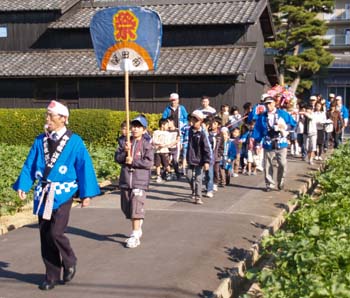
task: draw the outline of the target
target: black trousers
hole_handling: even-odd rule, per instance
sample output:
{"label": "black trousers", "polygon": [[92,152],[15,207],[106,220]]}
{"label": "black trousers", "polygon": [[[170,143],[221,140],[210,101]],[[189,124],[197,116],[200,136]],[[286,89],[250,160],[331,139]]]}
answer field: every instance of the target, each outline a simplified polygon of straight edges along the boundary
{"label": "black trousers", "polygon": [[39,216],[39,224],[41,244],[41,254],[46,270],[46,280],[51,281],[60,281],[62,267],[67,268],[75,265],[77,259],[72,249],[68,238],[64,235],[69,219],[70,211],[72,204],[72,198],[53,212],[50,220],[46,220]]}

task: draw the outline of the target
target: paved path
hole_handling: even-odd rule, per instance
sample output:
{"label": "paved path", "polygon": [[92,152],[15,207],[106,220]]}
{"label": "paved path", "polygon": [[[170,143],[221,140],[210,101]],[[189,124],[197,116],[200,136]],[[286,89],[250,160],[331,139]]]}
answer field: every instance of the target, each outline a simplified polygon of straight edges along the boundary
{"label": "paved path", "polygon": [[114,192],[95,198],[91,207],[83,209],[77,207],[72,210],[70,223],[67,233],[78,258],[77,275],[70,284],[58,286],[48,293],[38,290],[37,286],[44,279],[43,266],[40,255],[39,236],[36,224],[25,226],[0,237],[0,298],[50,297],[119,298],[133,297],[152,298],[165,297],[169,298],[208,297],[228,275],[230,271],[260,237],[263,231],[286,207],[288,202],[310,178],[320,165],[311,166],[297,159],[289,159],[289,168],[285,191],[264,192],[263,175],[253,176],[241,176],[232,179],[232,185],[218,190],[214,198],[204,198],[204,205],[196,205],[191,202],[189,187],[185,180],[160,184],[153,184],[148,195],[146,220],[143,229],[144,233],[141,246],[135,249],[124,248],[124,242],[130,230],[130,223],[125,220],[119,207],[119,193]]}

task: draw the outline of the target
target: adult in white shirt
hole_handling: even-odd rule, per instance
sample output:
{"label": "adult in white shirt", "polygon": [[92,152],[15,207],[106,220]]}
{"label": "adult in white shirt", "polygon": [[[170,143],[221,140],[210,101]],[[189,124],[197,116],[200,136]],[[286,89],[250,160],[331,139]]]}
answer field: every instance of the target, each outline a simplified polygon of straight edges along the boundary
{"label": "adult in white shirt", "polygon": [[327,120],[325,111],[323,111],[323,106],[321,102],[317,102],[315,106],[314,117],[316,122],[317,134],[317,144],[315,160],[322,160],[322,156],[324,144],[325,136],[325,124]]}
{"label": "adult in white shirt", "polygon": [[304,115],[305,116],[304,125],[304,143],[305,149],[307,153],[309,164],[311,165],[315,164],[313,162],[314,154],[316,150],[317,134],[317,126],[316,119],[314,114],[312,105],[307,105],[305,108],[305,112],[299,112],[300,115]]}
{"label": "adult in white shirt", "polygon": [[201,107],[196,110],[198,110],[202,112],[205,116],[205,117],[210,116],[214,116],[216,113],[216,109],[210,106],[210,101],[208,96],[202,96],[201,103]]}

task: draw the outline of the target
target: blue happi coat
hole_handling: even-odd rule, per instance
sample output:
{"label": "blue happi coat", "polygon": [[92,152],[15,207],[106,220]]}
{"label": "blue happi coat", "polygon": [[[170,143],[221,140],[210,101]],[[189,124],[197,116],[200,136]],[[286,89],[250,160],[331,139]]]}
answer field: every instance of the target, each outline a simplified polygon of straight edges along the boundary
{"label": "blue happi coat", "polygon": [[[79,194],[80,198],[92,197],[98,195],[100,191],[90,156],[80,136],[72,134],[66,144],[49,174],[46,181],[55,183],[54,201],[53,210],[58,209],[60,205],[66,202],[79,190]],[[34,193],[34,213],[36,215],[40,196],[42,192],[43,186],[46,183],[42,180],[45,168],[45,163],[44,144],[47,137],[45,134],[40,134],[35,140],[32,146],[19,176],[13,187],[14,190],[20,190],[27,192],[31,189],[32,185],[37,181]],[[38,213],[39,215],[43,214],[44,205],[42,205]]]}
{"label": "blue happi coat", "polygon": [[[267,150],[271,150],[273,149],[271,136],[269,136],[268,117],[267,111],[258,116],[254,128],[252,136],[257,142],[262,142],[263,148]],[[276,114],[276,124],[280,117],[283,119],[285,123],[289,128],[288,130],[293,129],[296,125],[295,121],[289,113],[281,109],[277,109]],[[279,149],[286,148],[288,147],[288,140],[286,136],[279,134],[276,138],[277,144]]]}
{"label": "blue happi coat", "polygon": [[223,141],[223,147],[224,149],[222,158],[220,164],[220,166],[226,170],[231,170],[232,168],[232,161],[236,159],[236,153],[237,155],[236,148],[236,147],[233,141],[233,140],[228,139],[230,140]]}

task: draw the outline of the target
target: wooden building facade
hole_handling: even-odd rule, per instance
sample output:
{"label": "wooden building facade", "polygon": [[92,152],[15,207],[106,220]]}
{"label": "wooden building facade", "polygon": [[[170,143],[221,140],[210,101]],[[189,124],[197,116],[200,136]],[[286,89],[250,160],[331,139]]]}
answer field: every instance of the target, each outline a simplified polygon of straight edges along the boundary
{"label": "wooden building facade", "polygon": [[[130,83],[130,106],[132,110],[153,113],[162,111],[167,104],[169,93],[178,92],[183,104],[190,110],[197,108],[202,94],[210,96],[212,105],[218,109],[223,104],[242,106],[245,101],[256,102],[267,87],[277,83],[277,73],[273,59],[266,59],[264,51],[264,41],[274,38],[271,16],[267,0],[212,1],[204,0],[173,1],[169,0],[139,0],[138,4],[153,9],[160,14],[163,24],[163,42],[157,71],[131,74]],[[89,31],[89,24],[92,16],[97,10],[127,2],[119,0],[114,1],[36,0],[38,7],[25,7],[25,0],[20,1],[24,7],[9,4],[20,0],[0,4],[0,27],[7,27],[7,37],[0,37],[0,107],[14,108],[19,107],[43,107],[52,99],[65,99],[72,108],[102,108],[124,110],[124,78],[122,73],[115,73],[98,70],[94,54]]]}

